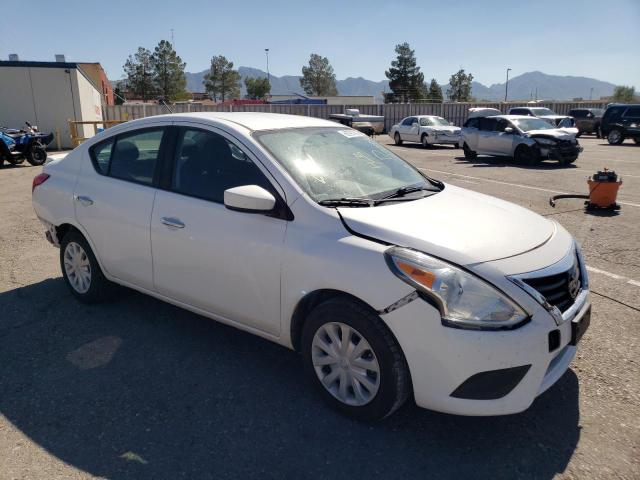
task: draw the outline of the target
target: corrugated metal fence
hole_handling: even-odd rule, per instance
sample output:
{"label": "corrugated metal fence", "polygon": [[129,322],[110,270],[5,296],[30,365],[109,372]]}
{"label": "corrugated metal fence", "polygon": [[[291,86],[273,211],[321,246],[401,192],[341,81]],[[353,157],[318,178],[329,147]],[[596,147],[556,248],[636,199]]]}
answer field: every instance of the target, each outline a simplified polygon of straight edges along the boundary
{"label": "corrugated metal fence", "polygon": [[[285,105],[281,104],[215,105],[183,104],[170,106],[174,113],[199,112],[267,112],[287,114],[304,115],[319,118],[328,118],[331,113],[342,113],[348,108],[357,108],[362,114],[381,115],[385,117],[385,126],[387,131],[396,123],[408,116],[415,115],[440,115],[456,125],[461,126],[467,118],[469,108],[474,107],[496,108],[504,113],[508,112],[509,108],[524,105],[521,103],[430,103],[396,104],[348,105]],[[129,120],[170,113],[169,109],[163,105],[151,104],[134,104],[130,105],[108,106],[103,107],[103,120]],[[535,105],[539,107],[546,107],[560,114],[566,114],[571,108],[605,108],[606,104],[599,102],[549,102]]]}

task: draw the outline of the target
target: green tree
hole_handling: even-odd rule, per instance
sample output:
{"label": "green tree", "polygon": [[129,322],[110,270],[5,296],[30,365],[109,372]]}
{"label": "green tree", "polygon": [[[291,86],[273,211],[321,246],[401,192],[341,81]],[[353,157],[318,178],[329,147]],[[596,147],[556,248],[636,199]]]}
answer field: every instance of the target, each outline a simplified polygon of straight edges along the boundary
{"label": "green tree", "polygon": [[271,89],[268,79],[264,77],[260,78],[251,78],[247,77],[244,81],[246,87],[247,93],[247,97],[251,99],[265,99],[269,93]]}
{"label": "green tree", "polygon": [[427,98],[429,102],[433,102],[435,103],[443,101],[443,92],[441,87],[435,79],[432,79],[429,85],[427,93]]}
{"label": "green tree", "polygon": [[137,98],[141,98],[144,102],[155,94],[155,89],[154,78],[155,74],[153,64],[151,60],[152,55],[150,51],[140,46],[136,53],[128,57],[123,67],[126,75],[126,81],[125,79],[126,89]]}
{"label": "green tree", "polygon": [[405,102],[418,100],[426,95],[426,87],[424,83],[424,76],[417,64],[414,51],[410,47],[407,42],[396,45],[395,50],[397,55],[396,59],[391,62],[391,67],[384,73],[389,80],[389,87],[392,91],[394,95],[387,97],[396,101]]}
{"label": "green tree", "polygon": [[309,66],[302,66],[302,76],[300,79],[300,84],[306,93],[310,95],[321,96],[335,96],[338,94],[336,86],[336,79],[333,68],[330,64],[328,58],[315,54],[311,54],[309,62]]}
{"label": "green tree", "polygon": [[612,102],[623,103],[632,103],[634,100],[635,92],[635,88],[632,86],[616,86],[612,98]]}
{"label": "green tree", "polygon": [[234,64],[228,60],[223,55],[212,57],[210,69],[209,73],[205,74],[203,82],[206,90],[212,97],[214,101],[220,100],[224,102],[227,99],[240,98],[240,75],[238,71],[233,68]]}
{"label": "green tree", "polygon": [[471,84],[474,78],[471,73],[467,74],[465,73],[464,69],[460,69],[457,73],[453,74],[450,78],[449,85],[447,92],[450,100],[454,102],[467,102],[472,100],[471,91]]}
{"label": "green tree", "polygon": [[186,65],[176,53],[171,43],[165,40],[161,40],[151,56],[151,62],[154,72],[154,83],[157,93],[167,99],[173,100],[185,97],[186,78],[184,72]]}

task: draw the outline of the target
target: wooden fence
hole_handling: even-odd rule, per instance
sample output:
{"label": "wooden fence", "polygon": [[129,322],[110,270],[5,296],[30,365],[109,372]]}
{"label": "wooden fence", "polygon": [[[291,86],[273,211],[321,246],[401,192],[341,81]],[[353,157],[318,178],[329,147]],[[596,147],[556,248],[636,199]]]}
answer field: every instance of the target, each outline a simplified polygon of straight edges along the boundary
{"label": "wooden fence", "polygon": [[[302,115],[320,118],[326,118],[333,113],[342,113],[349,108],[357,108],[362,114],[381,115],[385,117],[385,128],[387,132],[392,126],[408,116],[415,115],[438,115],[444,117],[455,125],[461,126],[467,119],[469,108],[476,107],[495,108],[506,114],[511,107],[523,106],[523,102],[495,103],[430,103],[396,104],[348,105],[292,105],[274,104],[220,105],[181,104],[169,106],[174,113],[201,112],[265,112]],[[171,113],[165,105],[149,104],[132,104],[130,105],[107,106],[103,107],[103,117],[105,121],[126,121],[145,117]],[[536,104],[537,107],[547,107],[559,114],[565,114],[573,108],[606,108],[606,103],[594,101],[592,102],[549,102]]]}

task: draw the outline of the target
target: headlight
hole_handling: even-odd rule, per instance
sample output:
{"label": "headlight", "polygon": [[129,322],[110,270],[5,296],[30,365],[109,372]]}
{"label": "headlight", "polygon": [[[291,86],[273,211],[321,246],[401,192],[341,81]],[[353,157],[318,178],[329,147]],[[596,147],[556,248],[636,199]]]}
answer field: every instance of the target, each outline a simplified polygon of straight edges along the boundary
{"label": "headlight", "polygon": [[389,267],[395,275],[434,301],[439,308],[444,325],[461,328],[480,329],[511,329],[526,321],[529,317],[521,308],[505,295],[480,278],[448,263],[417,251],[393,246],[385,252],[385,258]]}
{"label": "headlight", "polygon": [[551,146],[556,145],[556,141],[550,139],[542,138],[535,138],[535,141],[540,144],[542,145],[546,145]]}

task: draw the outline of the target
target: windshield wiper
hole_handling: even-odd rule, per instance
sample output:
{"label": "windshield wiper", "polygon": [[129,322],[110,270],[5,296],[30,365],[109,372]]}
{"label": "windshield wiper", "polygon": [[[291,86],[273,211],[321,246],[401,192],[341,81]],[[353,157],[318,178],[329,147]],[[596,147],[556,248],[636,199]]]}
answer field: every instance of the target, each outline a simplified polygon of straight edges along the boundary
{"label": "windshield wiper", "polygon": [[407,187],[402,187],[387,195],[375,200],[376,204],[388,201],[394,201],[411,193],[422,191],[426,191],[434,193],[438,191],[428,187],[424,186],[405,186]]}
{"label": "windshield wiper", "polygon": [[343,206],[350,207],[371,207],[375,205],[374,200],[365,198],[350,198],[342,197],[344,198],[328,199],[322,200],[318,202],[319,205],[333,207]]}

